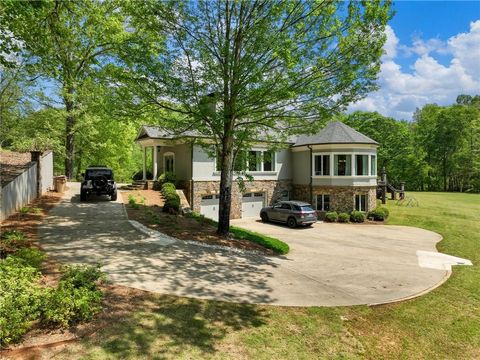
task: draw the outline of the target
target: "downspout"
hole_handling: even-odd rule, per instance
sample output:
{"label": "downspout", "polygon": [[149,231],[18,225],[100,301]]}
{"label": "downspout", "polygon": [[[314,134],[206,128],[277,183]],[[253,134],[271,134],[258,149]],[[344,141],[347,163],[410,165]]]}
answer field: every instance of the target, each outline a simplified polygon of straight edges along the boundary
{"label": "downspout", "polygon": [[313,205],[313,175],[312,177],[313,171],[313,151],[311,145],[307,145],[307,146],[310,151],[310,178],[309,185],[310,199],[309,203]]}

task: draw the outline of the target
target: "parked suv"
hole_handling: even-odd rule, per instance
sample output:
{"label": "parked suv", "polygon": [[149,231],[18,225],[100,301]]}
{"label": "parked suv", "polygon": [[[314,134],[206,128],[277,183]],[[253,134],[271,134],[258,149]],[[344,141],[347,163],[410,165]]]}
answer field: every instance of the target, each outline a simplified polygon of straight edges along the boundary
{"label": "parked suv", "polygon": [[308,203],[297,201],[280,201],[270,207],[266,207],[261,210],[260,215],[263,222],[273,221],[286,223],[289,227],[294,228],[299,225],[310,226],[317,221],[317,214]]}
{"label": "parked suv", "polygon": [[80,199],[82,201],[86,201],[89,194],[104,195],[109,195],[112,201],[115,201],[117,198],[117,188],[116,184],[114,180],[114,175],[112,170],[105,166],[91,166],[86,169],[85,174],[82,174],[83,178],[84,178],[81,184]]}

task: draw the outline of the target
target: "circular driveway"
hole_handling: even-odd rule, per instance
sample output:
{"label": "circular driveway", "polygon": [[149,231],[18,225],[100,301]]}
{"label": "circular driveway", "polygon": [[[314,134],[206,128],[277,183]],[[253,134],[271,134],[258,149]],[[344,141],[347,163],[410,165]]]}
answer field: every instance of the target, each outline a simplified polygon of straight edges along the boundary
{"label": "circular driveway", "polygon": [[436,286],[446,279],[451,272],[419,263],[418,252],[436,252],[435,245],[442,238],[438,234],[421,229],[401,226],[332,224],[317,223],[311,228],[290,229],[282,225],[264,224],[252,219],[244,219],[231,221],[235,225],[276,237],[290,244],[291,252],[285,256],[275,257],[246,252],[206,247],[181,241],[164,241],[158,237],[146,235],[134,228],[128,220],[122,203],[100,199],[79,203],[79,188],[77,183],[70,183],[70,189],[59,204],[51,210],[39,230],[40,244],[50,256],[64,263],[100,263],[114,283],[150,291],[190,297],[228,301],[293,306],[332,306],[385,303],[418,295]]}

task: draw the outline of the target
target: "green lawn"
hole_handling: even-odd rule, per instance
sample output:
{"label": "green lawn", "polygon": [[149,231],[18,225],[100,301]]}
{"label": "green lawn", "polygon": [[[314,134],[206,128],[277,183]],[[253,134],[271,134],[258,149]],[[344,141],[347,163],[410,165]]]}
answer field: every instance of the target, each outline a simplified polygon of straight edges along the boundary
{"label": "green lawn", "polygon": [[58,358],[69,359],[80,357],[89,359],[118,358],[136,359],[175,358],[187,359],[200,358],[310,359],[314,358],[345,359],[365,358],[374,359],[480,359],[480,270],[476,265],[480,264],[480,195],[433,193],[408,193],[418,199],[420,206],[416,208],[397,207],[393,201],[387,205],[392,215],[388,223],[416,226],[439,232],[445,238],[438,246],[440,251],[472,260],[474,267],[455,267],[453,274],[447,282],[429,294],[403,303],[372,307],[361,306],[338,308],[288,308],[230,304],[211,301],[202,301],[166,296],[153,295],[135,305],[135,311],[126,315],[92,337],[71,345],[57,355]]}

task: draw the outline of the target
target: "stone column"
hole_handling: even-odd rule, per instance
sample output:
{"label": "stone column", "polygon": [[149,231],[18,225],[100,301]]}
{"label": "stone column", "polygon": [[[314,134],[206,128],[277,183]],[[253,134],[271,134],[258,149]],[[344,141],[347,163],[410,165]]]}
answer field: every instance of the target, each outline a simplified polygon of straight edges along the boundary
{"label": "stone column", "polygon": [[142,180],[146,181],[146,147],[142,145],[142,150],[143,166],[143,175]]}
{"label": "stone column", "polygon": [[152,171],[153,175],[153,179],[151,180],[156,180],[157,178],[158,165],[157,160],[158,149],[157,145],[154,145],[153,148],[153,167]]}

